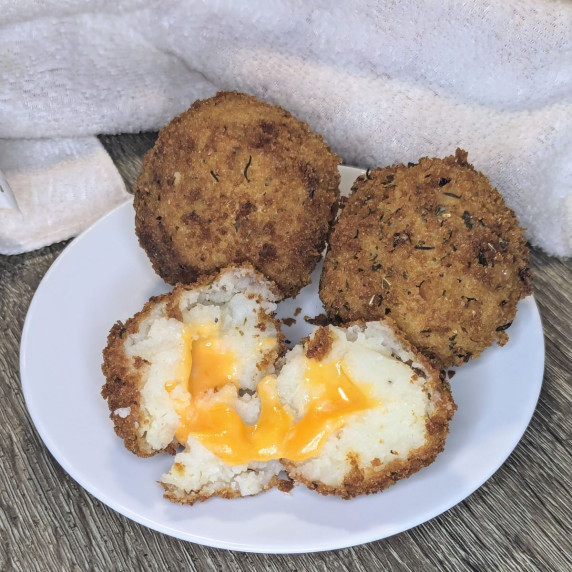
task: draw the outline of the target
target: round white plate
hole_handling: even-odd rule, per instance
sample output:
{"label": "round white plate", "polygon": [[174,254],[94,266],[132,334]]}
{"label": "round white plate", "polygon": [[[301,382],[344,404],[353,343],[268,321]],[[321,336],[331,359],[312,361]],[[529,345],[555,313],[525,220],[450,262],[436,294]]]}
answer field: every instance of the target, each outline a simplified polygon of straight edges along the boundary
{"label": "round white plate", "polygon": [[[504,348],[491,347],[479,358],[458,369],[451,383],[458,410],[450,428],[446,449],[432,465],[383,492],[349,501],[320,495],[297,486],[290,495],[275,490],[259,496],[233,500],[213,499],[190,507],[177,505],[163,499],[157,480],[169,468],[173,458],[166,454],[143,460],[128,452],[115,434],[100,390],[104,380],[100,367],[107,334],[115,320],[125,321],[142,307],[149,297],[169,289],[154,273],[134,234],[132,205],[128,202],[109,214],[69,245],[46,274],[32,301],[24,327],[21,344],[21,377],[26,404],[37,430],[54,457],[79,484],[104,503],[129,518],[158,531],[196,543],[235,550],[272,553],[306,552],[340,548],[388,537],[429,520],[466,498],[495,472],[513,450],[528,425],[538,399],[544,368],[544,346],[540,317],[532,296],[520,302],[516,319],[508,332],[511,339]],[[309,329],[302,317],[323,312],[317,294],[317,270],[312,284],[295,299],[283,302],[278,315],[287,316],[302,307],[295,325],[287,329],[286,336],[294,342]],[[342,166],[342,190],[347,193],[355,177],[363,171]]]}

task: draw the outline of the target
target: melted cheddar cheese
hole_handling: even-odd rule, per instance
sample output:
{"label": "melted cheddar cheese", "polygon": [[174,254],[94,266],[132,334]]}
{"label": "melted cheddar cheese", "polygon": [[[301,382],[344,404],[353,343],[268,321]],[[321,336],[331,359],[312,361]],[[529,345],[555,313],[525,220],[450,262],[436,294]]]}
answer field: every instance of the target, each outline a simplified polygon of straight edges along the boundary
{"label": "melted cheddar cheese", "polygon": [[276,389],[277,381],[276,376],[268,375],[259,382],[257,389],[261,406],[259,418],[253,425],[246,425],[225,395],[217,400],[217,392],[230,383],[237,385],[236,355],[221,347],[217,328],[192,328],[187,326],[183,333],[183,355],[174,380],[167,382],[164,387],[177,398],[173,399],[180,421],[176,434],[177,439],[183,444],[191,436],[195,437],[207,448],[228,464],[235,465],[281,458],[297,461],[305,460],[317,454],[329,436],[342,427],[349,415],[378,406],[378,401],[369,396],[366,390],[349,377],[343,360],[322,363],[308,358],[303,376],[308,396],[305,414],[297,423],[281,403]]}

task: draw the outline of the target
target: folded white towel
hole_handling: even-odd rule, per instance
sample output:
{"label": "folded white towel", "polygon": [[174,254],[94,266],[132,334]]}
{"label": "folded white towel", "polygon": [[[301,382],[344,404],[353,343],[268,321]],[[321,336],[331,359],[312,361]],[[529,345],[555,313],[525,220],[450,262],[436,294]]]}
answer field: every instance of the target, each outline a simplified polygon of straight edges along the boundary
{"label": "folded white towel", "polygon": [[68,139],[32,140],[0,140],[0,169],[4,172],[17,199],[19,209],[0,209],[0,253],[5,254],[15,254],[39,248],[48,244],[66,239],[79,233],[113,208],[130,198],[122,179],[110,158],[99,141],[94,136]]}
{"label": "folded white towel", "polygon": [[[451,154],[458,145],[468,150],[470,160],[491,179],[517,214],[532,243],[555,255],[572,256],[572,3],[561,0],[509,0],[500,4],[482,0],[427,0],[328,2],[324,0],[288,1],[124,1],[99,0],[95,5],[84,0],[15,3],[0,0],[0,138],[68,137],[156,129],[199,98],[214,94],[218,88],[239,89],[285,107],[319,131],[347,163],[369,167]],[[0,209],[0,250],[7,239]]]}

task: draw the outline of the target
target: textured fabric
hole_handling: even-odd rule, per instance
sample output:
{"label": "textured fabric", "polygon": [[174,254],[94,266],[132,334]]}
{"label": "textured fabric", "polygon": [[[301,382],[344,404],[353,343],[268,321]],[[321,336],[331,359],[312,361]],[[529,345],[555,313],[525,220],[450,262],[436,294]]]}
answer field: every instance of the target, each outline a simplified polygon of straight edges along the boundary
{"label": "textured fabric", "polygon": [[[517,214],[532,243],[555,255],[572,255],[572,2],[549,0],[511,0],[507,2],[432,0],[326,2],[322,1],[147,1],[75,0],[37,2],[0,0],[0,137],[13,139],[67,137],[157,129],[197,99],[210,96],[220,89],[238,89],[283,106],[321,133],[347,164],[370,167],[417,160],[420,156],[445,156],[460,146],[469,151],[469,160],[489,177]],[[4,235],[0,209],[0,247]],[[86,157],[85,170],[95,157]]]}
{"label": "textured fabric", "polygon": [[27,141],[0,139],[0,165],[17,199],[18,209],[0,209],[0,254],[16,254],[32,250],[73,236],[85,229],[111,209],[128,200],[130,196],[125,190],[124,183],[109,156],[95,137]]}

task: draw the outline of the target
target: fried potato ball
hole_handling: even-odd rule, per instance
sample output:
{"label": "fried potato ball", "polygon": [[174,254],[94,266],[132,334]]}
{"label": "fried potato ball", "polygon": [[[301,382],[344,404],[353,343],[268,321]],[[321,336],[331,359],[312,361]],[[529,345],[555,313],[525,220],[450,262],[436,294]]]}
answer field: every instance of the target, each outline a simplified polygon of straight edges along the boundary
{"label": "fried potato ball", "polygon": [[[194,437],[185,435],[184,426],[188,405],[199,400],[207,400],[224,391],[236,410],[251,424],[256,418],[260,407],[248,391],[253,390],[264,375],[274,372],[274,364],[285,349],[278,323],[273,316],[278,295],[274,286],[251,268],[224,269],[217,277],[204,277],[192,287],[179,285],[170,293],[151,299],[140,312],[123,324],[119,321],[109,333],[102,369],[106,379],[101,395],[107,400],[115,430],[128,449],[139,456],[146,457],[165,451],[175,454],[180,446],[171,470],[160,479],[168,499],[188,505],[215,495],[227,498],[251,495],[281,484],[277,474],[283,469],[278,460],[262,463],[256,462],[230,466],[207,449]],[[226,387],[215,385],[222,378]]]}
{"label": "fried potato ball", "polygon": [[321,256],[338,203],[340,178],[337,167],[341,160],[329,148],[322,138],[282,108],[264,103],[251,96],[234,92],[221,92],[212,98],[196,102],[162,129],[155,145],[146,156],[135,189],[136,233],[156,272],[168,283],[193,283],[203,274],[211,274],[227,266],[248,262],[278,285],[284,297],[293,296],[309,282],[311,273]]}
{"label": "fried potato ball", "polygon": [[298,481],[324,494],[335,494],[345,498],[380,491],[432,462],[443,447],[454,408],[448,385],[425,357],[415,352],[399,333],[392,331],[391,320],[342,327],[316,327],[308,339],[286,353],[279,324],[274,315],[278,290],[251,267],[227,268],[215,277],[203,277],[196,285],[177,285],[171,293],[152,298],[136,316],[111,328],[102,366],[106,381],[101,393],[107,401],[116,433],[130,451],[144,458],[164,451],[175,455],[171,468],[159,478],[167,500],[189,505],[216,496],[231,498],[254,495],[275,487],[287,491]]}
{"label": "fried potato ball", "polygon": [[291,479],[323,494],[334,494],[347,499],[358,495],[378,492],[432,463],[444,447],[450,421],[456,408],[448,384],[428,359],[412,348],[387,321],[351,325],[345,328],[331,326],[315,329],[303,351],[300,346],[289,352],[278,379],[278,389],[281,396],[290,407],[296,419],[304,419],[312,402],[307,385],[302,380],[310,362],[329,372],[332,367],[345,382],[345,386],[340,383],[340,390],[348,395],[357,388],[373,402],[373,406],[349,415],[341,428],[330,435],[319,452],[305,461],[293,462],[286,459],[282,461]]}
{"label": "fried potato ball", "polygon": [[515,317],[517,302],[531,292],[531,273],[528,266],[529,254],[525,238],[512,210],[507,207],[498,191],[491,186],[487,178],[467,162],[467,152],[457,149],[456,154],[443,159],[421,158],[418,164],[398,165],[373,170],[358,178],[333,230],[320,284],[320,296],[330,317],[342,321],[376,319],[389,314],[414,345],[444,366],[459,365],[478,355],[496,340],[502,346],[508,339],[506,331]]}

